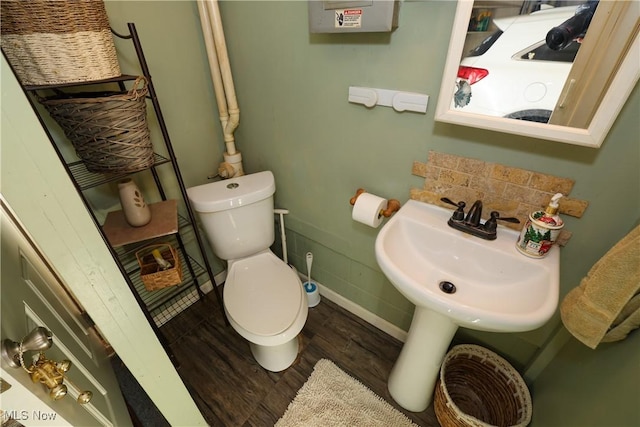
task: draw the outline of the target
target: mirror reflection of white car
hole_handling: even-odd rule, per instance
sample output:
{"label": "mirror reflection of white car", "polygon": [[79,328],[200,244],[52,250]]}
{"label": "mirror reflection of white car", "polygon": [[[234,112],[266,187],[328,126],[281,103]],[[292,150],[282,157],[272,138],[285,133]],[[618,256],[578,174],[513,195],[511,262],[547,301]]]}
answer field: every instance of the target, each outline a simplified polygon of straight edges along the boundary
{"label": "mirror reflection of white car", "polygon": [[541,122],[547,122],[556,104],[580,45],[576,40],[563,49],[553,50],[546,46],[545,39],[549,31],[576,14],[576,6],[563,7],[543,10],[526,15],[521,15],[505,18],[498,18],[493,21],[498,29],[470,52],[461,62],[458,73],[456,94],[454,96],[453,107],[465,112]]}

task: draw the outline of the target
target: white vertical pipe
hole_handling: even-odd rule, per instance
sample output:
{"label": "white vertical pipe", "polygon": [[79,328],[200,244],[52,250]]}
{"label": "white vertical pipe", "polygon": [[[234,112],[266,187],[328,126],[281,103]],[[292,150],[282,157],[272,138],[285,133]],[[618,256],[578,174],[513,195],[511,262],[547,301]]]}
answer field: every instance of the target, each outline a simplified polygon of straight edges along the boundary
{"label": "white vertical pipe", "polygon": [[224,156],[224,161],[219,167],[218,172],[223,177],[239,176],[244,174],[241,153],[237,151],[235,145],[234,132],[239,124],[240,111],[238,105],[228,55],[218,2],[217,0],[199,0],[198,5],[208,58],[218,105],[226,149]]}
{"label": "white vertical pipe", "polygon": [[207,0],[209,16],[212,26],[214,43],[222,77],[229,115],[229,119],[224,130],[225,143],[227,143],[227,152],[230,154],[235,154],[234,138],[233,134],[239,123],[239,117],[240,113],[237,101],[230,65],[218,2],[217,0]]}
{"label": "white vertical pipe", "polygon": [[229,118],[223,83],[212,31],[211,23],[209,19],[209,14],[207,10],[207,6],[204,1],[197,1],[202,28],[212,79],[221,123],[223,131]]}

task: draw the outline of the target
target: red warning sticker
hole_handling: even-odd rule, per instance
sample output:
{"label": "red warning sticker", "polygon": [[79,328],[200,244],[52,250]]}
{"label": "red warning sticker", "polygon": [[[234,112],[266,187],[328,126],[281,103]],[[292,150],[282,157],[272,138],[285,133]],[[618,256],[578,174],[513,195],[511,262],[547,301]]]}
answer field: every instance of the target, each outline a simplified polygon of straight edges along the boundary
{"label": "red warning sticker", "polygon": [[363,12],[362,9],[342,9],[338,10],[335,10],[335,28],[361,28],[362,24],[362,16]]}

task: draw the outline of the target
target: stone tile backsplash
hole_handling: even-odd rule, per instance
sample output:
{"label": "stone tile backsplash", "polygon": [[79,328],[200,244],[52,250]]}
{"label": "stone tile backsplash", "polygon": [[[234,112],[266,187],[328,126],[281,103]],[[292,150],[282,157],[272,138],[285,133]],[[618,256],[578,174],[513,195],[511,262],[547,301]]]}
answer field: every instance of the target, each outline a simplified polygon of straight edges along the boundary
{"label": "stone tile backsplash", "polygon": [[[477,199],[483,200],[483,219],[487,219],[491,210],[499,211],[502,217],[514,216],[520,219],[521,224],[501,223],[519,231],[531,212],[545,208],[553,195],[559,192],[565,196],[560,200],[559,214],[581,218],[589,202],[568,197],[575,183],[572,179],[555,176],[460,156],[430,151],[426,163],[414,162],[411,174],[426,178],[422,189],[411,189],[411,199],[450,208],[452,207],[440,201],[440,197],[447,197],[456,202],[463,200],[470,206]],[[558,244],[566,244],[571,234],[568,230],[562,230]]]}

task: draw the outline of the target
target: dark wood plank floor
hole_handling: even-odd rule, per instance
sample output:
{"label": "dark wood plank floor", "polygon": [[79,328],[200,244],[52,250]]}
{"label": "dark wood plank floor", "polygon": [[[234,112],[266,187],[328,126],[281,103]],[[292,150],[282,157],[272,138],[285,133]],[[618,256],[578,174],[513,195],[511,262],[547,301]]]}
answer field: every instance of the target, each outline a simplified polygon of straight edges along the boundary
{"label": "dark wood plank floor", "polygon": [[271,373],[259,366],[252,356],[247,342],[229,326],[225,326],[220,310],[214,298],[209,294],[204,300],[195,304],[163,326],[161,330],[170,342],[170,346],[180,364],[179,373],[207,421],[213,426],[252,426],[263,427],[272,426],[282,415],[300,388],[312,373],[315,363],[322,358],[330,359],[345,372],[358,380],[404,413],[420,426],[439,426],[431,406],[421,413],[414,413],[403,410],[393,400],[388,393],[386,383],[388,375],[401,349],[402,343],[325,299],[318,306],[309,309],[309,317],[300,336],[302,350],[294,365],[280,373]]}

